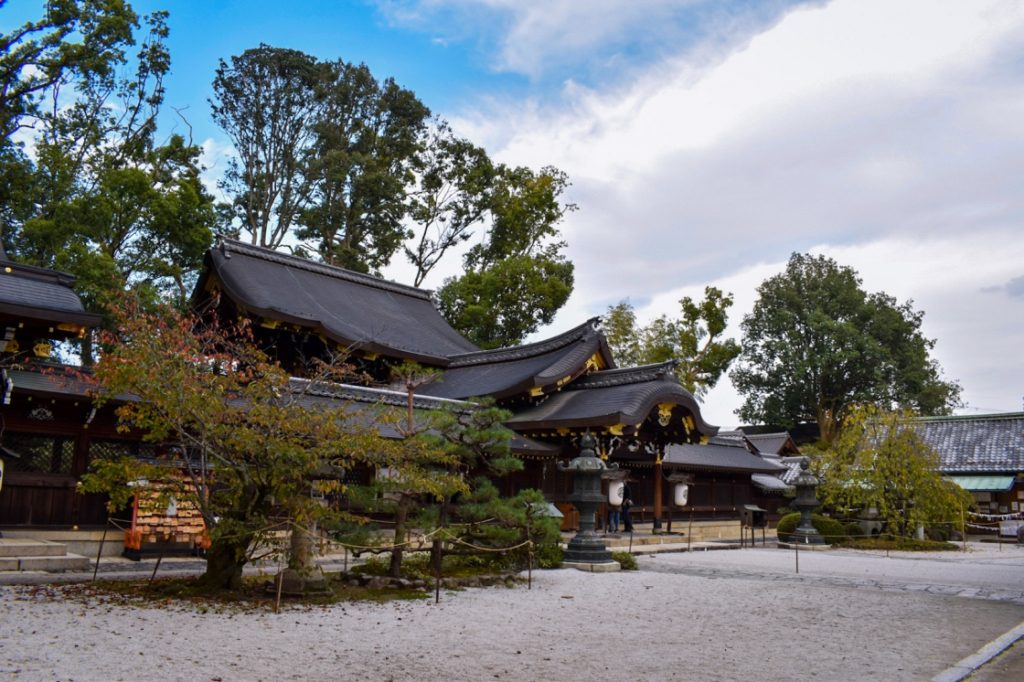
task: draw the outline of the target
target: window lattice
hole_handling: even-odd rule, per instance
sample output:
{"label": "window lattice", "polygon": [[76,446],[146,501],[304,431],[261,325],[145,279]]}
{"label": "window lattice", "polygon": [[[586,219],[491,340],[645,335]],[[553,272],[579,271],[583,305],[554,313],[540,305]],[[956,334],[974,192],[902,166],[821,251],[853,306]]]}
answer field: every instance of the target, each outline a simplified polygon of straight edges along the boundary
{"label": "window lattice", "polygon": [[7,461],[12,470],[36,473],[53,473],[68,474],[73,473],[74,459],[74,441],[67,437],[12,433],[4,433],[3,443],[6,448],[20,456]]}

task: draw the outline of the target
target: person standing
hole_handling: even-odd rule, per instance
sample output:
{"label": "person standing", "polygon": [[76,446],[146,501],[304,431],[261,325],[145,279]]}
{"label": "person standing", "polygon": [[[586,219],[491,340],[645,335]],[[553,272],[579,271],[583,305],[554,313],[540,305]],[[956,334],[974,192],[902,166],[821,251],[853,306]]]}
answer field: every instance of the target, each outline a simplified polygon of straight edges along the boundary
{"label": "person standing", "polygon": [[631,492],[628,486],[626,486],[623,495],[623,502],[621,508],[621,513],[624,533],[633,533],[633,526],[631,518],[630,510],[633,504],[631,497]]}
{"label": "person standing", "polygon": [[606,527],[607,532],[615,533],[619,533],[620,517],[620,505],[609,504],[608,509],[608,521]]}

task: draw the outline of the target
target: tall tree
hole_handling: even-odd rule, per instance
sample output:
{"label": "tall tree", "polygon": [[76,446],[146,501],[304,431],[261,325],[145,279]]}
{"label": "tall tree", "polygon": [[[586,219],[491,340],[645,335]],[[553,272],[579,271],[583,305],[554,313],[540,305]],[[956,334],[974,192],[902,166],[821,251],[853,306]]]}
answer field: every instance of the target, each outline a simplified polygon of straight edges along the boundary
{"label": "tall tree", "polygon": [[39,112],[33,187],[34,213],[23,222],[14,239],[19,255],[33,263],[69,270],[80,277],[81,292],[89,304],[98,306],[105,290],[144,282],[155,290],[169,291],[181,301],[186,295],[189,277],[212,238],[212,199],[200,183],[199,149],[176,134],[163,144],[156,144],[157,119],[163,100],[163,79],[171,65],[165,43],[167,36],[166,13],[157,13],[146,18],[147,33],[133,62],[134,70],[123,76],[110,71],[74,82],[74,99],[61,105],[61,94],[55,89],[49,93],[54,106]]}
{"label": "tall tree", "polygon": [[888,412],[873,406],[855,406],[848,411],[841,433],[831,447],[814,457],[814,465],[823,478],[819,491],[825,505],[845,511],[874,508],[892,533],[906,537],[920,526],[954,523],[959,529],[963,510],[972,504],[972,496],[957,485],[942,478],[938,454],[926,443],[915,429],[910,412]]}
{"label": "tall tree", "polygon": [[[88,307],[99,308],[109,293],[127,285],[147,290],[151,298],[162,294],[183,302],[205,249],[212,242],[213,202],[200,181],[199,148],[175,134],[163,143],[157,143],[157,120],[164,98],[163,80],[170,67],[165,12],[156,12],[140,20],[123,2],[80,3],[73,8],[81,17],[88,9],[92,20],[128,26],[119,48],[101,53],[107,63],[86,69],[69,69],[47,89],[34,91],[32,107],[34,157],[8,166],[5,173],[19,174],[27,180],[6,213],[12,218],[5,240],[19,258],[30,263],[69,271],[78,277],[77,287]],[[136,53],[129,57],[124,50],[135,42],[135,29],[145,29]],[[81,52],[73,43],[66,46],[69,53]],[[86,342],[82,359],[90,360]]]}
{"label": "tall tree", "polygon": [[635,312],[629,302],[625,301],[609,308],[604,320],[605,333],[617,362],[626,365],[637,365],[677,360],[676,372],[682,384],[697,396],[702,396],[714,386],[740,352],[740,345],[734,339],[722,339],[728,322],[728,310],[733,301],[732,295],[713,287],[706,287],[704,300],[697,302],[688,296],[679,300],[681,316],[676,320],[663,315],[644,326],[637,325]]}
{"label": "tall tree", "polygon": [[561,196],[569,185],[567,176],[560,170],[548,166],[538,173],[524,167],[512,168],[499,166],[488,203],[490,226],[484,240],[469,250],[464,258],[465,275],[447,279],[438,292],[439,308],[450,324],[467,338],[483,348],[492,348],[517,344],[541,325],[549,323],[568,299],[574,284],[574,265],[562,255],[566,245],[561,239],[557,225],[567,212],[575,209],[575,205],[561,202]]}
{"label": "tall tree", "polygon": [[[41,201],[37,193],[40,188],[34,164],[24,150],[24,133],[40,126],[40,117],[48,113],[45,103],[65,86],[93,81],[109,81],[118,67],[127,61],[126,50],[134,44],[134,32],[140,21],[130,6],[118,0],[55,0],[47,3],[39,20],[28,22],[0,36],[0,197],[0,228],[6,249],[15,250],[14,231],[35,214]],[[6,5],[6,0],[0,0],[0,10]]]}
{"label": "tall tree", "polygon": [[377,273],[392,257],[409,235],[403,223],[407,210],[407,196],[414,182],[413,165],[422,146],[430,111],[411,91],[398,86],[392,78],[378,83],[367,66],[338,61],[321,65],[317,91],[320,106],[313,128],[313,138],[305,174],[310,192],[310,202],[300,213],[298,238],[313,241],[318,255],[325,262],[360,271]]}
{"label": "tall tree", "polygon": [[730,375],[745,400],[738,413],[743,420],[789,426],[802,422],[817,421],[824,442],[832,442],[850,406],[869,402],[888,408],[902,407],[924,414],[943,414],[959,403],[960,385],[943,379],[939,365],[929,356],[935,342],[921,334],[922,313],[914,310],[910,302],[899,304],[885,293],[867,294],[854,270],[824,256],[792,254],[785,271],[766,280],[758,289],[759,297],[751,314],[742,323],[744,334],[739,366]]}
{"label": "tall tree", "polygon": [[280,247],[308,200],[309,178],[306,172],[309,147],[321,107],[316,91],[321,69],[314,58],[300,51],[261,45],[230,58],[230,64],[221,60],[213,82],[214,98],[211,102],[213,118],[232,142],[238,158],[231,160],[222,182],[222,188],[231,198],[229,215],[250,237],[251,243],[270,248]]}
{"label": "tall tree", "polygon": [[[11,144],[14,133],[31,122],[38,115],[40,105],[53,89],[76,79],[87,80],[94,77],[109,78],[114,68],[125,61],[125,49],[134,44],[133,32],[138,26],[138,17],[129,5],[121,0],[51,0],[45,4],[43,17],[37,21],[30,21],[0,36],[0,132],[3,136],[3,145]],[[0,10],[7,2],[0,0]]]}
{"label": "tall tree", "polygon": [[469,240],[473,234],[473,228],[484,221],[492,194],[496,172],[495,166],[482,148],[455,136],[446,122],[438,120],[417,162],[419,186],[411,196],[410,217],[415,227],[412,248],[405,246],[406,257],[416,268],[413,286],[420,286],[428,275],[449,250]]}

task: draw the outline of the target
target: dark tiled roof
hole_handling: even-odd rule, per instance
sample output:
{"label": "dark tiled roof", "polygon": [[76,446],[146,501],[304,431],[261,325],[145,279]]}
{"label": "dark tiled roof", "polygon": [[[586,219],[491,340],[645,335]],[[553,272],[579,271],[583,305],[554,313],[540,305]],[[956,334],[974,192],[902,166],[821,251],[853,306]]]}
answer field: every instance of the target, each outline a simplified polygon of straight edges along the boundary
{"label": "dark tiled roof", "polygon": [[752,483],[759,488],[768,493],[783,493],[791,489],[791,486],[786,483],[778,477],[769,474],[755,473],[751,475]]}
{"label": "dark tiled roof", "polygon": [[443,318],[434,306],[429,292],[366,275],[226,239],[206,255],[207,271],[196,292],[200,291],[211,271],[219,281],[226,295],[249,313],[316,330],[336,342],[371,352],[416,360],[430,365],[443,366],[448,365],[448,356],[476,350],[475,346],[458,334]]}
{"label": "dark tiled roof", "polygon": [[777,433],[753,434],[744,434],[747,439],[756,449],[760,454],[774,454],[781,455],[787,453],[799,454],[799,450],[788,433],[784,431]]}
{"label": "dark tiled roof", "polygon": [[922,418],[915,421],[915,427],[927,443],[937,451],[940,457],[942,471],[948,473],[1024,472],[1024,412],[986,415],[934,417]]}
{"label": "dark tiled roof", "polygon": [[523,430],[569,427],[606,426],[618,424],[639,426],[659,403],[671,403],[683,406],[693,415],[696,428],[703,435],[710,436],[717,432],[717,427],[710,426],[701,418],[698,404],[691,394],[680,385],[672,370],[673,362],[641,367],[594,372],[578,379],[559,392],[544,398],[541,402],[514,415],[507,423],[512,429]]}
{"label": "dark tiled roof", "polygon": [[8,369],[7,373],[13,384],[12,390],[15,394],[25,392],[41,395],[72,398],[85,398],[95,393],[97,388],[88,373],[78,368],[68,366],[39,363],[41,364],[30,365],[23,369]]}
{"label": "dark tiled roof", "polygon": [[757,473],[764,473],[777,475],[785,471],[785,467],[748,451],[745,447],[733,445],[715,445],[710,443],[705,445],[691,444],[673,444],[666,447],[663,464],[686,469],[700,469],[723,470]]}
{"label": "dark tiled roof", "polygon": [[451,356],[449,367],[438,381],[422,388],[425,394],[455,398],[465,398],[485,395],[498,399],[527,392],[532,389],[553,387],[575,378],[586,370],[588,361],[595,353],[600,354],[605,364],[611,364],[612,358],[603,334],[597,329],[597,317],[564,333],[540,342],[509,348],[479,351]]}
{"label": "dark tiled roof", "polygon": [[[366,421],[376,420],[380,433],[387,438],[402,438],[399,429],[387,420],[377,420],[377,415],[367,409],[379,406],[393,407],[403,410],[407,408],[408,394],[398,391],[324,382],[312,382],[306,379],[292,377],[290,387],[295,395],[306,405],[318,405],[346,410],[351,414]],[[467,411],[474,409],[475,405],[469,402],[421,395],[414,395],[414,412],[419,413],[428,410],[452,409]],[[560,448],[540,442],[518,434],[514,434],[510,445],[513,452],[538,456],[544,455],[553,456],[560,452]]]}
{"label": "dark tiled roof", "polygon": [[98,325],[102,317],[84,311],[81,301],[72,288],[75,278],[65,273],[6,261],[0,261],[0,312],[16,315],[51,323],[71,323],[90,326]]}

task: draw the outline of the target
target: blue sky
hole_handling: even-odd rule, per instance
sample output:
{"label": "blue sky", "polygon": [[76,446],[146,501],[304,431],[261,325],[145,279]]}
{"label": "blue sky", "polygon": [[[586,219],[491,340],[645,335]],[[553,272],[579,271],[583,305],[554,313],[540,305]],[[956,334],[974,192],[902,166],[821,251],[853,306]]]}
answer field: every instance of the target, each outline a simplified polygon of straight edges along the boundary
{"label": "blue sky", "polygon": [[[1024,191],[1024,3],[1013,0],[829,0],[796,3],[779,0],[382,0],[378,2],[133,2],[138,10],[169,9],[173,66],[166,103],[186,108],[214,180],[231,149],[210,121],[207,100],[216,63],[261,42],[303,50],[319,58],[366,62],[378,78],[393,77],[502,162],[563,168],[574,183],[567,198],[580,206],[562,225],[578,278],[574,295],[544,335],[557,333],[628,297],[643,319],[678,312],[677,300],[713,284],[736,295],[731,334],[755,300],[757,284],[781,270],[793,251],[824,253],[858,270],[868,291],[883,290],[925,312],[924,332],[938,341],[933,352],[949,376],[962,382],[968,413],[1021,410],[1024,397]],[[703,410],[711,423],[733,426],[739,398],[727,379],[707,395]],[[34,14],[40,3],[14,0],[0,12],[4,28]],[[457,259],[430,276],[428,288],[458,271]],[[386,274],[409,282],[409,269],[396,260]]]}

